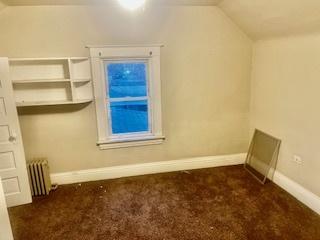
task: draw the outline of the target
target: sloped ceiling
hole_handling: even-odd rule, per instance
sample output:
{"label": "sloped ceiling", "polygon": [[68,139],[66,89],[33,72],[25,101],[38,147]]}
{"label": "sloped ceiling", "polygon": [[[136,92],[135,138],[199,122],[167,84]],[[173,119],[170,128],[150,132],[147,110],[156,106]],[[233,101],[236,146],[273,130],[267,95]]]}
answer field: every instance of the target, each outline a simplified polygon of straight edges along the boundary
{"label": "sloped ceiling", "polygon": [[[115,0],[3,0],[7,5],[12,6],[26,6],[47,5],[85,5],[106,4],[111,4],[115,2]],[[148,0],[151,4],[151,2],[159,4],[190,5],[215,5],[222,1],[220,0]]]}
{"label": "sloped ceiling", "polygon": [[258,39],[274,37],[288,35],[308,33],[316,32],[320,32],[320,0],[224,0],[219,5],[223,11],[247,33],[252,39]]}
{"label": "sloped ceiling", "polygon": [[[147,0],[150,4],[197,5],[218,6],[245,32],[254,40],[281,36],[316,32],[320,32],[320,0]],[[21,6],[52,5],[105,5],[116,3],[116,0],[0,0],[0,11],[3,4],[1,6],[1,1],[9,6]]]}

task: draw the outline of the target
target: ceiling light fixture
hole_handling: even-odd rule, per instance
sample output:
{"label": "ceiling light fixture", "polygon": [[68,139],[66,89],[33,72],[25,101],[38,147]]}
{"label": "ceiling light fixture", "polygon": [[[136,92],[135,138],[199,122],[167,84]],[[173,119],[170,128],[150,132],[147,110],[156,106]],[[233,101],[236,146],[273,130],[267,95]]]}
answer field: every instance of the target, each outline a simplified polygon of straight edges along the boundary
{"label": "ceiling light fixture", "polygon": [[141,7],[145,4],[146,0],[118,0],[120,4],[120,5],[129,10],[135,10]]}

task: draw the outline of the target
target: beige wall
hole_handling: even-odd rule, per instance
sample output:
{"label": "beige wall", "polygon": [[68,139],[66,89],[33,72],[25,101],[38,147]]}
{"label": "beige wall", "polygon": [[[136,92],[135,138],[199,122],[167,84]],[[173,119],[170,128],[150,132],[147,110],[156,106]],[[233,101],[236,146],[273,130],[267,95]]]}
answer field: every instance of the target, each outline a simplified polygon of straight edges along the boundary
{"label": "beige wall", "polygon": [[[278,170],[308,189],[319,195],[320,195],[320,177],[319,173],[320,165],[320,151],[319,147],[320,127],[320,113],[319,109],[320,97],[319,91],[320,87],[320,35],[308,35],[261,41],[257,42],[254,46],[253,62],[252,85],[251,114],[251,129],[255,127],[268,132],[282,139],[282,143],[280,156],[278,164]],[[295,164],[292,160],[295,154],[301,156],[303,161],[302,165]]]}
{"label": "beige wall", "polygon": [[1,0],[0,1],[0,11],[4,9],[6,6]]}
{"label": "beige wall", "polygon": [[0,55],[12,57],[88,56],[88,51],[83,47],[87,44],[128,44],[163,43],[161,67],[163,95],[163,127],[167,140],[161,145],[102,151],[96,147],[96,128],[95,113],[93,103],[82,108],[74,107],[46,108],[22,110],[20,117],[25,149],[27,157],[45,156],[49,158],[52,172],[59,172],[117,165],[177,159],[189,157],[238,153],[245,152],[248,146],[250,73],[252,42],[216,7],[160,7],[136,13],[129,13],[121,9],[102,7],[65,7],[8,7],[0,15]]}

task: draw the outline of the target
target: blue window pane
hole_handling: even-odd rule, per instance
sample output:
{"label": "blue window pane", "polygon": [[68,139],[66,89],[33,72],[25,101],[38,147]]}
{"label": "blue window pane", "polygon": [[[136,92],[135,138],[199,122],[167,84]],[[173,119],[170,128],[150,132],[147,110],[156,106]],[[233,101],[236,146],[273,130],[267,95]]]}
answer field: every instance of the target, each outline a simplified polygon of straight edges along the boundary
{"label": "blue window pane", "polygon": [[147,90],[146,63],[142,62],[130,62],[126,63],[111,63],[107,64],[108,84],[109,96],[110,98],[133,97],[142,97],[147,96]]}
{"label": "blue window pane", "polygon": [[149,130],[148,121],[148,103],[145,99],[145,101],[135,101],[115,102],[111,102],[110,105],[112,125],[112,134],[118,134],[138,132],[144,132]]}

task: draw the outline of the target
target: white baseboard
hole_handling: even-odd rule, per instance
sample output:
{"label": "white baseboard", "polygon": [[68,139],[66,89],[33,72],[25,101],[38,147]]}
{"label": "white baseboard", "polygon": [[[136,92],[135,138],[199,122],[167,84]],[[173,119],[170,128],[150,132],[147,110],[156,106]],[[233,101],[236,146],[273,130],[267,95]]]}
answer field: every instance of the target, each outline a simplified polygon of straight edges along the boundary
{"label": "white baseboard", "polygon": [[52,183],[65,184],[84,182],[102,180],[133,176],[177,171],[197,169],[224,166],[243,164],[246,154],[242,153],[240,154],[230,155],[216,156],[212,156],[200,157],[177,160],[156,162],[110,167],[94,169],[83,170],[70,172],[51,174],[51,179]]}
{"label": "white baseboard", "polygon": [[316,195],[302,186],[297,183],[284,175],[278,171],[275,171],[273,178],[273,182],[285,190],[297,199],[303,203],[317,213],[320,214],[320,197]]}
{"label": "white baseboard", "polygon": [[[52,174],[51,175],[51,179],[53,183],[63,184],[67,184],[84,182],[111,179],[134,176],[159,173],[187,170],[225,166],[243,164],[247,153],[245,153],[231,155],[213,156],[200,157],[176,160],[129,165],[92,169]],[[278,171],[274,171],[273,176],[273,182],[285,190],[297,199],[319,214],[320,214],[320,197],[311,192],[287,177]]]}
{"label": "white baseboard", "polygon": [[[285,190],[301,202],[303,203],[314,211],[320,214],[320,197],[316,195],[299,184],[281,173],[273,168],[271,168],[268,175],[268,178],[276,184]],[[257,161],[254,167],[258,170],[263,171],[269,167],[264,163],[260,162]]]}

